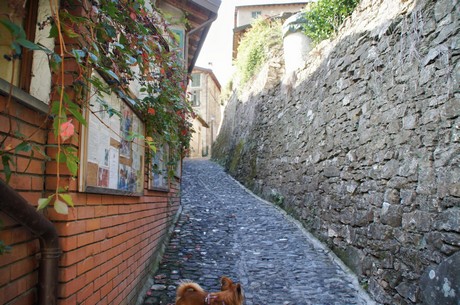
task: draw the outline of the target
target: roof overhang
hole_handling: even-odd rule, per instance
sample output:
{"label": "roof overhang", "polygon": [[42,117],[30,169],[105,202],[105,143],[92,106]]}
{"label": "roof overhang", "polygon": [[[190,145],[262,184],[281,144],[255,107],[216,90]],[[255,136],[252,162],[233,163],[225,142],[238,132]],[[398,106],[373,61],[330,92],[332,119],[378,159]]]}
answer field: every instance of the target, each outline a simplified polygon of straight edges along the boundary
{"label": "roof overhang", "polygon": [[217,14],[222,0],[157,0],[157,4],[166,3],[184,12],[189,24],[186,30],[185,47],[186,66],[188,73],[191,73],[213,21],[217,18]]}
{"label": "roof overhang", "polygon": [[197,115],[196,118],[202,125],[203,127],[208,128],[209,128],[209,126],[203,118],[199,115]]}
{"label": "roof overhang", "polygon": [[239,7],[260,6],[267,6],[286,5],[290,5],[307,4],[311,2],[315,2],[315,0],[307,0],[309,1],[301,0],[273,0],[269,1],[265,0],[245,0],[243,1],[238,1],[235,5],[235,7]]}
{"label": "roof overhang", "polygon": [[217,14],[218,10],[220,6],[221,2],[220,0],[192,0],[192,2],[193,2],[204,8],[208,9],[208,10]]}

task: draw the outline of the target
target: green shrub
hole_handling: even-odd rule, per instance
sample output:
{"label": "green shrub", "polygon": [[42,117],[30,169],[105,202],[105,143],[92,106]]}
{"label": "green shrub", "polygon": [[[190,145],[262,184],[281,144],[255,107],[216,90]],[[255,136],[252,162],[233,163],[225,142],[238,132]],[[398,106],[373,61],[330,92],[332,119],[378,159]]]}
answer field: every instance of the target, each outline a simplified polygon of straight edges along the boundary
{"label": "green shrub", "polygon": [[259,18],[254,21],[251,28],[243,37],[238,48],[238,54],[235,63],[238,75],[242,84],[244,84],[253,76],[258,72],[261,67],[267,60],[269,49],[276,45],[282,46],[282,39],[281,22],[267,19]]}
{"label": "green shrub", "polygon": [[338,29],[345,19],[347,17],[352,13],[359,1],[360,0],[318,0],[318,2],[312,4],[310,8],[305,12],[306,22],[304,29],[304,33],[311,38],[314,43],[317,43],[325,39],[329,38],[332,34],[336,33]]}

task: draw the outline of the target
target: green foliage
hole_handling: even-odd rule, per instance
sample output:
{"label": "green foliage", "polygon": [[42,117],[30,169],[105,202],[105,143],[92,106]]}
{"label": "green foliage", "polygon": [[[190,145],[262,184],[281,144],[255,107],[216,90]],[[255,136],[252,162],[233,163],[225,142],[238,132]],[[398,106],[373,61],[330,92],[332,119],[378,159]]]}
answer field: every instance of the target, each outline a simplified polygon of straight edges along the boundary
{"label": "green foliage", "polygon": [[243,37],[238,48],[238,53],[235,64],[240,81],[243,85],[258,72],[262,65],[267,61],[270,48],[276,45],[282,46],[282,27],[280,21],[274,21],[267,19],[259,18],[254,21],[251,28]]}
{"label": "green foliage", "polygon": [[226,101],[229,101],[233,92],[233,80],[229,80],[222,88],[220,99],[220,102],[222,106],[224,106]]}
{"label": "green foliage", "polygon": [[[73,143],[77,139],[74,133],[74,123],[87,124],[82,114],[84,108],[91,111],[87,92],[95,92],[100,96],[96,99],[110,116],[119,114],[103,101],[102,93],[114,93],[136,107],[142,115],[146,126],[146,135],[128,135],[128,137],[137,137],[144,140],[151,153],[156,153],[156,143],[167,143],[173,155],[171,163],[172,168],[188,147],[192,132],[191,124],[188,120],[192,111],[185,95],[187,76],[178,53],[170,50],[167,41],[176,39],[159,11],[152,12],[145,8],[143,1],[123,1],[101,0],[92,2],[92,7],[88,16],[76,16],[71,13],[79,1],[64,1],[56,14],[52,16],[45,22],[51,24],[49,36],[56,39],[56,44],[64,44],[64,36],[72,38],[81,44],[66,45],[65,54],[58,54],[42,46],[27,40],[24,29],[5,18],[0,19],[0,25],[8,29],[13,38],[10,54],[3,54],[8,61],[20,59],[22,48],[45,52],[48,56],[51,70],[58,79],[63,82],[66,67],[62,57],[74,58],[79,68],[72,89],[76,97],[71,99],[67,94],[63,83],[54,85],[52,96],[57,98],[51,102],[49,117],[52,121],[53,130],[57,141],[57,145],[49,145],[57,148],[57,152],[53,157],[58,163],[66,166],[72,176],[77,176],[79,164],[78,152]],[[35,151],[44,155],[41,148],[24,135],[14,135],[15,140],[22,141],[16,147],[6,143],[7,136],[0,143],[0,156],[7,181],[11,177],[15,154],[29,154],[32,158]],[[55,193],[46,198],[41,198],[38,203],[38,209],[43,209],[53,202],[56,212],[66,214],[73,205],[72,199],[65,189],[58,188]],[[128,89],[131,82],[138,82],[145,97],[141,99],[132,96]],[[96,71],[104,77],[104,83],[90,71]],[[59,186],[59,165],[57,178]]]}
{"label": "green foliage", "polygon": [[305,12],[306,22],[304,26],[304,33],[311,38],[314,43],[317,43],[330,37],[335,33],[336,33],[343,22],[353,11],[360,0],[318,0],[318,2],[312,3],[310,8]]}
{"label": "green foliage", "polygon": [[[129,101],[144,115],[143,119],[146,125],[145,146],[151,149],[151,153],[155,153],[155,144],[166,143],[171,149],[174,161],[178,161],[183,153],[188,147],[192,131],[188,119],[191,114],[191,107],[186,101],[185,90],[186,72],[179,57],[179,53],[170,50],[165,40],[175,41],[177,37],[168,27],[160,12],[150,13],[141,2],[124,2],[101,0],[97,6],[97,19],[101,22],[94,22],[94,18],[83,18],[65,13],[60,14],[66,25],[63,29],[70,29],[86,41],[86,47],[79,50],[74,50],[75,56],[80,63],[101,72],[109,85],[100,82],[95,76],[86,79],[97,92],[115,92],[119,96]],[[128,91],[128,85],[134,81],[142,85],[140,91],[146,96],[141,99],[133,98]],[[96,33],[94,37],[85,34]],[[71,26],[78,23],[80,27]]]}
{"label": "green foliage", "polygon": [[40,45],[34,43],[26,39],[26,33],[22,27],[7,19],[0,19],[0,24],[7,28],[12,35],[13,39],[11,46],[12,49],[17,56],[21,55],[22,51],[21,46],[28,49],[33,50],[38,50],[43,51],[49,54],[53,53],[52,51]]}
{"label": "green foliage", "polygon": [[229,166],[229,172],[233,174],[236,173],[237,168],[239,164],[240,158],[241,160],[241,155],[243,151],[245,143],[243,139],[242,138],[234,149],[231,155],[231,158]]}
{"label": "green foliage", "polygon": [[273,202],[279,206],[282,206],[284,203],[285,197],[280,193],[276,190],[272,189],[270,196]]}
{"label": "green foliage", "polygon": [[46,159],[49,159],[40,146],[35,143],[31,142],[25,135],[17,131],[13,133],[15,139],[19,140],[19,144],[15,146],[5,143],[6,137],[0,142],[0,154],[1,160],[3,167],[3,172],[5,175],[6,184],[10,182],[11,176],[13,172],[13,168],[16,166],[15,159],[17,155],[26,155],[30,156],[29,162],[23,171],[25,172],[27,171],[32,160],[35,156],[35,153],[38,153]]}

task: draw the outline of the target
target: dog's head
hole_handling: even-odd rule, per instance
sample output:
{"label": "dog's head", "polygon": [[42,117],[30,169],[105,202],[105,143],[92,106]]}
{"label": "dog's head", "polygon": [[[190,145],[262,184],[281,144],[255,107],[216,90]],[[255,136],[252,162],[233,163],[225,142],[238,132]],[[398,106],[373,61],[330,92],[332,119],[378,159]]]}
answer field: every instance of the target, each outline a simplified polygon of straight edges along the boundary
{"label": "dog's head", "polygon": [[221,279],[221,291],[229,290],[232,286],[233,285],[234,285],[232,280],[229,278],[225,276],[222,276]]}
{"label": "dog's head", "polygon": [[225,276],[224,275],[221,279],[221,292],[217,293],[215,298],[219,301],[223,302],[227,305],[242,305],[243,303],[244,298],[242,288],[240,284],[239,283],[235,283],[229,278]]}

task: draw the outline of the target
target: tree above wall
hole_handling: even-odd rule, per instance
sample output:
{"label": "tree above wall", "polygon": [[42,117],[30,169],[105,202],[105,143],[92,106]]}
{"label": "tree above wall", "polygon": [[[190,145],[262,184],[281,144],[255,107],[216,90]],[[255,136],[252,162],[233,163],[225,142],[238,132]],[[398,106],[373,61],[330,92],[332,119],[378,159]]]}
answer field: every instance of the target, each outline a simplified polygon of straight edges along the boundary
{"label": "tree above wall", "polygon": [[360,0],[320,0],[310,5],[305,12],[305,18],[306,22],[303,27],[306,35],[311,38],[314,43],[318,43],[323,40],[330,38],[335,33],[336,33],[343,22],[353,11]]}

